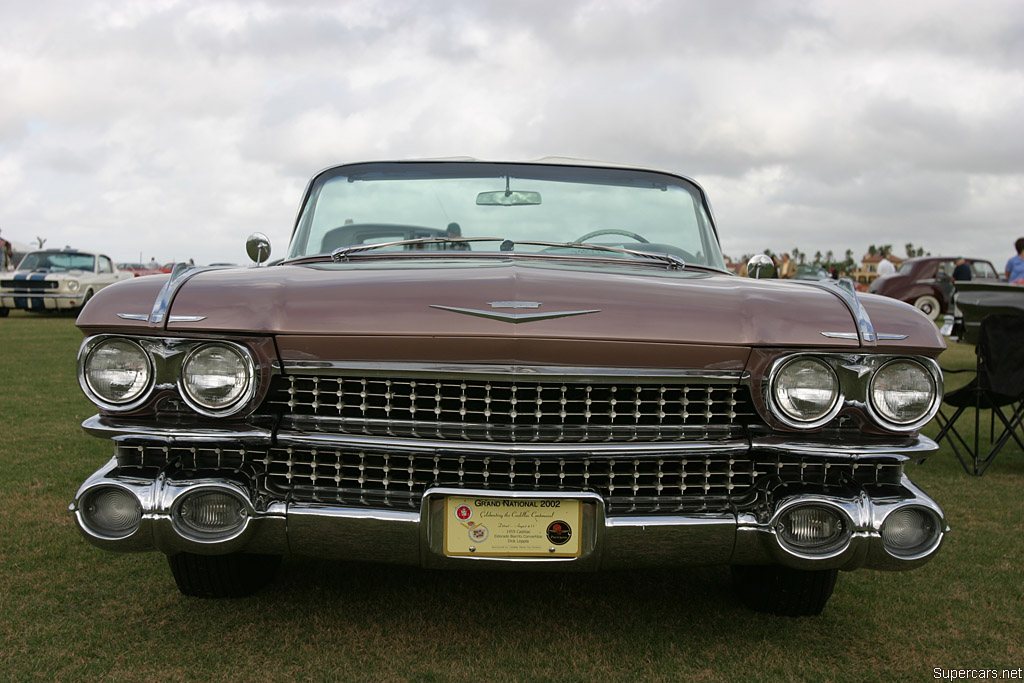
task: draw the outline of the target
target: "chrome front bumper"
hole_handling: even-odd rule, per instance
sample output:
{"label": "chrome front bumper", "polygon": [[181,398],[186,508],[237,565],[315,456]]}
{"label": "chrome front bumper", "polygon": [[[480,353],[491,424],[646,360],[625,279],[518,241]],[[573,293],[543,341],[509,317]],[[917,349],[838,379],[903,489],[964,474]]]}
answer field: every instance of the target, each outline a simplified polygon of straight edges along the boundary
{"label": "chrome front bumper", "polygon": [[3,292],[0,296],[0,307],[9,309],[40,310],[69,309],[81,307],[84,303],[85,297],[85,292],[70,294],[46,293],[35,292],[31,293],[17,293]]}
{"label": "chrome front bumper", "polygon": [[[257,511],[243,487],[221,479],[170,480],[162,476],[152,480],[117,476],[117,459],[112,459],[83,484],[70,507],[85,537],[96,546],[113,551],[159,551],[169,554],[184,552],[215,554],[237,552],[304,555],[343,560],[379,562],[441,568],[572,570],[585,571],[628,568],[730,564],[779,564],[801,569],[909,569],[927,562],[938,550],[948,529],[941,508],[904,475],[899,494],[873,497],[863,490],[837,497],[807,492],[774,501],[771,511],[657,516],[606,516],[602,497],[593,493],[558,493],[556,497],[578,499],[582,507],[580,556],[568,558],[495,558],[446,556],[443,543],[444,499],[449,495],[514,498],[553,498],[552,493],[433,488],[424,495],[419,511],[391,511],[306,503],[274,502]],[[171,512],[176,500],[200,487],[228,488],[248,501],[248,512],[244,527],[227,539],[197,540],[177,531]],[[808,555],[789,549],[776,532],[779,517],[792,505],[815,504],[840,511],[853,530],[847,544],[826,554]],[[142,518],[137,530],[116,539],[95,532],[83,519],[82,500],[90,491],[105,485],[130,491],[141,505]],[[915,554],[892,554],[882,541],[882,524],[892,512],[909,506],[927,510],[939,520],[940,527],[934,542]]]}

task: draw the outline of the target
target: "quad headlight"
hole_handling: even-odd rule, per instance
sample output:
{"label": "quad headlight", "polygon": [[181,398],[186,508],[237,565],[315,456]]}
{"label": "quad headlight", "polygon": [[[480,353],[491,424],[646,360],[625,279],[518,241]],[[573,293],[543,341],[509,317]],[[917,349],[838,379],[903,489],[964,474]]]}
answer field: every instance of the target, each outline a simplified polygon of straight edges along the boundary
{"label": "quad headlight", "polygon": [[838,378],[834,370],[822,360],[811,356],[799,356],[785,362],[776,368],[770,383],[771,401],[779,418],[792,426],[811,427],[820,425],[832,418],[840,407],[840,386]]}
{"label": "quad headlight", "polygon": [[227,414],[240,407],[250,398],[254,389],[254,365],[248,354],[236,346],[223,343],[208,343],[195,348],[184,358],[179,384],[186,401],[200,413],[222,415]]}
{"label": "quad headlight", "polygon": [[121,338],[110,338],[100,342],[89,349],[80,367],[80,381],[86,393],[99,403],[122,409],[138,401],[147,394],[152,385],[153,367],[149,356],[141,346],[133,341]]}
{"label": "quad headlight", "polygon": [[875,372],[870,383],[869,394],[871,406],[881,419],[898,427],[912,425],[929,418],[937,396],[936,384],[930,372],[919,363],[910,359],[895,359],[885,364]]}

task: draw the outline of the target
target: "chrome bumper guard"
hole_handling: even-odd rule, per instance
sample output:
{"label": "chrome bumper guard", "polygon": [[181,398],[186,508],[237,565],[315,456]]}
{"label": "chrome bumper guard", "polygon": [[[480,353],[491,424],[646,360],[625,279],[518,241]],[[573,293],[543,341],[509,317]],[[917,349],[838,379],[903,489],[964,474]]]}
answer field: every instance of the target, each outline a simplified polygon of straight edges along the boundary
{"label": "chrome bumper guard", "polygon": [[[805,493],[774,501],[770,511],[656,516],[606,516],[602,498],[595,493],[549,493],[437,488],[428,489],[418,512],[375,510],[321,504],[275,502],[257,510],[244,488],[221,479],[169,480],[162,475],[154,480],[117,476],[117,459],[112,459],[83,484],[69,508],[86,538],[98,547],[114,551],[150,551],[219,554],[234,552],[305,555],[326,558],[448,568],[567,570],[586,570],[727,564],[779,564],[800,569],[854,569],[863,567],[887,570],[911,569],[928,561],[940,547],[948,527],[940,507],[904,475],[898,494],[871,497],[864,489],[842,497]],[[448,495],[513,498],[578,499],[582,512],[581,544],[579,557],[521,558],[447,557],[443,540],[444,500]],[[178,531],[172,513],[175,501],[200,487],[229,489],[245,500],[248,508],[243,527],[226,539],[197,539]],[[781,540],[777,531],[779,516],[794,505],[815,504],[836,511],[850,525],[851,534],[840,547],[815,555],[794,551]],[[85,523],[81,504],[90,491],[108,485],[132,493],[143,512],[138,527],[123,537],[104,536]],[[941,524],[933,542],[916,554],[893,555],[882,542],[881,525],[892,512],[909,506],[929,511]]]}

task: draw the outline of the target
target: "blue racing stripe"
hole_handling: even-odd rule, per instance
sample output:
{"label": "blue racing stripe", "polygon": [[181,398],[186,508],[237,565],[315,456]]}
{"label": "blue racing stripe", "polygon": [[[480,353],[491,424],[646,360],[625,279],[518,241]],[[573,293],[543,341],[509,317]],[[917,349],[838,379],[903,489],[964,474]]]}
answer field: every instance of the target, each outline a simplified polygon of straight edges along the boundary
{"label": "blue racing stripe", "polygon": [[[45,300],[41,297],[35,297],[30,300],[30,308],[33,310],[45,310]],[[46,274],[38,273],[40,274],[30,274],[28,278],[30,280],[46,280]],[[40,292],[44,290],[36,290]]]}
{"label": "blue racing stripe", "polygon": [[[29,309],[28,299],[24,298],[14,297],[15,309]],[[14,274],[14,280],[17,281],[28,280],[28,274]],[[15,287],[14,292],[17,293],[24,293],[28,291],[27,289]]]}

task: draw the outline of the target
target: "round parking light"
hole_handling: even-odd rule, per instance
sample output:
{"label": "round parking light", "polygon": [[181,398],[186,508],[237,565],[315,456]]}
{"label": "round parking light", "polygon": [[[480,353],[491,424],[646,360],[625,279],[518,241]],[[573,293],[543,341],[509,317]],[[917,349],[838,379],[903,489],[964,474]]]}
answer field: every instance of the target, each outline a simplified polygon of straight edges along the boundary
{"label": "round parking light", "polygon": [[92,490],[85,494],[79,506],[81,517],[86,527],[98,535],[110,538],[124,538],[135,532],[141,521],[142,509],[138,499],[130,492],[119,487],[103,486]]}
{"label": "round parking light", "polygon": [[932,511],[918,507],[903,507],[889,514],[881,526],[881,535],[884,546],[891,554],[901,557],[913,557],[926,552],[934,547],[940,536],[940,522]]}

